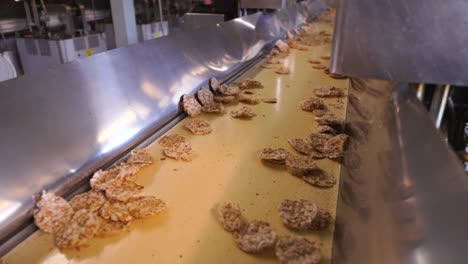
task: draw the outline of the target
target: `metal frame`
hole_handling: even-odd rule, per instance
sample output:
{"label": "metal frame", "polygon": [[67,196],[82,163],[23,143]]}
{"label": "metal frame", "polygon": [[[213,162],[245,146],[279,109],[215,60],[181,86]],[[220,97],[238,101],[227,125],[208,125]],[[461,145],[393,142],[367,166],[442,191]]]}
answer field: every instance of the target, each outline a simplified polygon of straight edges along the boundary
{"label": "metal frame", "polygon": [[440,128],[442,121],[443,116],[446,108],[448,98],[450,90],[450,85],[438,85],[434,93],[429,113],[432,118],[437,129],[441,129]]}

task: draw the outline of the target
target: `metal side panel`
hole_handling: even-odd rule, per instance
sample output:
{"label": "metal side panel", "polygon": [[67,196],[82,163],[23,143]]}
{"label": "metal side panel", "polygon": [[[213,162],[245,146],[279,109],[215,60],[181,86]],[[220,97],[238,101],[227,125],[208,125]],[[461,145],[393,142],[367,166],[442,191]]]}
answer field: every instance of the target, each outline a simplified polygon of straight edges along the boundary
{"label": "metal side panel", "polygon": [[[329,7],[329,4],[324,0],[320,0],[316,1],[305,1],[301,3],[304,7],[306,9],[306,13],[308,14],[317,14],[325,10]],[[307,18],[309,22],[316,18],[316,16],[313,16],[309,15]]]}
{"label": "metal side panel", "polygon": [[[178,103],[182,94],[191,93],[206,83],[209,77],[227,78],[238,69],[272,46],[277,39],[284,36],[287,29],[283,27],[279,13],[263,15],[259,13],[195,31],[177,34],[124,47],[29,74],[17,79],[0,83],[0,146],[0,165],[2,172],[0,179],[0,256],[10,247],[12,243],[6,243],[30,222],[35,196],[45,189],[53,191],[65,197],[77,186],[85,182],[94,171],[113,162],[179,114]],[[21,233],[22,238],[29,234]]]}
{"label": "metal side panel", "polygon": [[5,33],[15,32],[18,31],[25,30],[28,28],[26,19],[24,18],[3,18],[0,22],[0,32]]}
{"label": "metal side panel", "polygon": [[297,29],[297,27],[301,24],[305,22],[305,21],[302,20],[302,17],[299,11],[298,6],[299,5],[293,5],[284,9],[287,11],[290,22],[293,28],[293,30]]}
{"label": "metal side panel", "polygon": [[[24,38],[16,38],[16,44],[18,49],[18,53],[20,57],[22,67],[25,73],[29,73],[46,68],[53,67],[63,62],[62,60],[59,47],[57,41],[51,40],[38,39]],[[44,52],[40,52],[45,50],[49,51],[45,53]]]}
{"label": "metal side panel", "polygon": [[296,7],[296,5],[292,5],[287,7],[280,10],[276,15],[279,19],[283,27],[288,31],[294,31],[300,23],[299,23],[298,19],[299,13],[298,15],[298,10]]}
{"label": "metal side panel", "polygon": [[465,263],[468,256],[467,245],[468,229],[464,228],[468,220],[468,214],[464,208],[468,202],[468,179],[462,167],[461,163],[436,131],[426,111],[413,92],[406,84],[397,84],[385,81],[358,80],[351,80],[348,101],[346,131],[351,137],[344,159],[344,168],[342,172],[337,212],[334,253],[334,263],[366,264],[377,263],[412,263],[416,264],[457,263]]}
{"label": "metal side panel", "polygon": [[360,78],[380,79],[422,83],[430,83],[464,85],[468,85],[468,76],[466,72],[468,65],[468,50],[466,46],[468,39],[468,31],[466,27],[468,19],[465,12],[468,8],[468,2],[463,0],[447,0],[442,3],[437,0],[416,0],[412,1],[398,0],[375,1],[371,0],[340,0],[336,17],[333,56],[331,71]]}

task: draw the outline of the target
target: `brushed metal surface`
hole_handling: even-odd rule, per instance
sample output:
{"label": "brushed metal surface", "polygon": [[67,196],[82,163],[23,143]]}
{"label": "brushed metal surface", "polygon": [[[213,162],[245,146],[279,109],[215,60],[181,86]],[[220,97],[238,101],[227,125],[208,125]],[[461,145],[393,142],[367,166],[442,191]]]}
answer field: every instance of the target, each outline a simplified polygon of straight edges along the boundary
{"label": "brushed metal surface", "polygon": [[332,63],[330,68],[332,72],[344,74],[360,78],[392,80],[407,82],[464,85],[468,85],[468,76],[465,70],[468,66],[468,50],[466,46],[468,39],[468,31],[466,27],[468,19],[465,12],[468,8],[468,2],[461,0],[447,0],[442,3],[436,0],[412,1],[400,0],[384,1],[362,0],[339,0],[336,20]]}
{"label": "brushed metal surface", "polygon": [[279,23],[281,23],[280,27],[286,30],[291,32],[295,31],[298,27],[300,25],[308,21],[309,16],[305,17],[301,13],[302,10],[300,5],[291,5],[286,7],[275,13],[275,17],[277,18]]}
{"label": "brushed metal surface", "polygon": [[334,253],[334,263],[412,263],[416,264],[449,263],[465,263],[468,256],[467,245],[468,229],[465,228],[468,221],[468,214],[464,209],[468,201],[468,180],[461,164],[446,143],[442,141],[427,112],[413,92],[406,84],[355,79],[350,82],[347,115],[347,132],[352,136],[344,158],[337,212]]}
{"label": "brushed metal surface", "polygon": [[[323,11],[327,9],[331,5],[330,1],[326,0],[318,0],[316,1],[307,1],[301,2],[301,5],[305,8],[305,12],[308,14],[318,14]],[[314,15],[308,15],[308,20],[313,20],[316,16]]]}
{"label": "brushed metal surface", "polygon": [[[0,256],[15,243],[5,243],[30,222],[35,196],[45,189],[64,196],[73,192],[74,188],[86,182],[91,173],[110,164],[167,123],[179,113],[178,105],[180,96],[185,93],[192,93],[207,82],[208,77],[225,78],[272,46],[277,39],[286,35],[286,31],[298,24],[299,20],[290,18],[288,11],[281,13],[251,15],[192,32],[186,32],[120,48],[26,75],[16,79],[0,83],[0,146],[0,165],[2,172],[0,179]],[[28,234],[22,232],[18,242]]]}
{"label": "brushed metal surface", "polygon": [[6,33],[18,31],[27,29],[28,28],[26,19],[18,18],[11,18],[9,19],[4,19],[0,20],[0,32],[2,33]]}
{"label": "brushed metal surface", "polygon": [[198,13],[185,13],[181,19],[181,24],[182,30],[187,31],[189,31],[201,28],[205,26],[212,26],[224,21],[224,14],[218,14]]}

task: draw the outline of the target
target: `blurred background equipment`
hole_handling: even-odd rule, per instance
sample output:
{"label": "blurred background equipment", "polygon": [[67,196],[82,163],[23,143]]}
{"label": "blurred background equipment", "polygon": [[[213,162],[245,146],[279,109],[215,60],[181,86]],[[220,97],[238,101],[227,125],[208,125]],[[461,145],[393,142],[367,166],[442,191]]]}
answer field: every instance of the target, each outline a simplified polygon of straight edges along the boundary
{"label": "blurred background equipment", "polygon": [[93,1],[87,5],[73,1],[65,1],[61,3],[57,1],[52,1],[48,2],[32,0],[24,0],[23,3],[26,22],[26,29],[16,32],[16,44],[24,73],[29,73],[39,69],[47,68],[55,65],[75,60],[77,58],[90,56],[107,50],[105,39],[105,35],[96,26],[97,22],[111,16],[108,9],[97,10]]}
{"label": "blurred background equipment", "polygon": [[[237,1],[205,0],[137,0],[131,1],[115,0],[9,0],[0,2],[0,53],[4,62],[2,69],[2,80],[13,78],[19,75],[50,67],[106,51],[121,46],[166,36],[171,32],[189,31],[238,17],[238,6]],[[10,65],[14,66],[14,71],[10,69]]]}
{"label": "blurred background equipment", "polygon": [[[136,24],[135,33],[135,37],[137,42],[153,39],[168,35],[169,32],[168,21],[163,19],[168,16],[168,1],[156,0],[135,0],[133,10],[135,22],[131,21],[130,24]],[[116,44],[116,34],[115,23],[124,18],[124,15],[113,14],[113,20],[114,24],[110,23],[105,23],[105,31],[107,39],[107,46],[109,50],[121,45]],[[130,5],[132,4],[125,1],[114,1],[116,2],[120,2]],[[122,21],[123,25],[127,23]],[[116,6],[112,2],[113,7]],[[122,28],[120,31],[124,31]]]}

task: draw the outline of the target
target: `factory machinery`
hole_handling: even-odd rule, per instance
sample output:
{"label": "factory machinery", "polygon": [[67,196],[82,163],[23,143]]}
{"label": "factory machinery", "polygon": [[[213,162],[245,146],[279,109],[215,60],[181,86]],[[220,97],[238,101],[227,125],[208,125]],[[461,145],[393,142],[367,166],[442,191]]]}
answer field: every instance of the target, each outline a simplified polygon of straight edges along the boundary
{"label": "factory machinery", "polygon": [[76,5],[54,4],[44,4],[43,0],[39,4],[34,1],[23,1],[26,15],[26,20],[27,30],[17,34],[16,39],[16,44],[24,73],[29,73],[41,69],[72,61],[78,58],[90,56],[107,50],[105,34],[96,27],[96,22],[110,17],[110,10],[96,10],[88,8],[81,4]]}
{"label": "factory machinery", "polygon": [[[134,1],[137,26],[137,38],[139,42],[153,39],[168,35],[169,33],[169,28],[168,21],[163,19],[164,17],[164,13],[168,13],[169,7],[169,1],[162,2],[161,0],[157,1],[155,0],[149,1]],[[104,30],[106,37],[107,45],[108,49],[112,49],[116,48],[114,25],[111,23],[104,23]],[[168,14],[166,14],[166,18],[168,18]]]}
{"label": "factory machinery", "polygon": [[[6,43],[13,39],[17,42],[4,45],[2,55],[2,80],[13,78],[22,73],[28,73],[96,54],[116,47],[110,8],[109,4],[96,3],[97,7],[93,3],[88,5],[71,3],[67,4],[63,3],[26,0],[22,1],[24,8],[24,18],[4,19],[0,21],[0,32],[11,37],[2,39]],[[169,31],[168,26],[168,21],[163,19],[164,15],[168,16],[168,1],[135,1],[135,13],[137,24],[138,41],[144,41],[167,35]],[[4,8],[13,10],[18,9],[18,3],[3,3]],[[23,12],[17,11],[21,16]],[[14,37],[11,33],[16,33]]]}
{"label": "factory machinery", "polygon": [[[325,263],[465,263],[468,256],[466,245],[468,215],[463,209],[468,199],[468,182],[459,161],[440,136],[432,121],[408,83],[466,84],[466,75],[458,74],[463,68],[430,73],[448,52],[433,52],[434,62],[425,64],[420,59],[430,60],[421,52],[407,60],[401,68],[388,60],[395,42],[371,36],[385,32],[378,19],[386,20],[388,33],[400,30],[402,16],[408,18],[406,30],[415,42],[429,36],[410,27],[408,12],[419,18],[431,18],[415,12],[417,5],[395,0],[392,6],[375,5],[369,1],[339,1],[334,27],[332,17],[323,16],[334,6],[326,0],[307,0],[299,3],[290,3],[275,12],[256,13],[215,25],[117,49],[0,83],[1,152],[0,156],[0,253],[2,263],[177,263],[277,263],[274,254],[251,255],[240,251],[218,221],[215,208],[222,202],[234,202],[240,204],[248,218],[265,220],[280,234],[302,235],[319,243]],[[110,168],[128,157],[131,149],[147,147],[155,162],[138,173],[138,183],[145,186],[144,192],[164,199],[169,207],[163,214],[133,223],[128,232],[112,237],[97,239],[81,250],[60,250],[55,247],[52,236],[36,230],[31,218],[36,199],[44,189],[68,199],[89,189],[89,179],[96,170]],[[313,95],[313,88],[325,85],[339,86],[347,92],[341,106],[331,109],[335,115],[345,119],[345,131],[350,137],[347,148],[341,161],[321,160],[318,165],[339,180],[333,188],[324,189],[316,188],[289,174],[280,166],[268,166],[260,161],[256,152],[263,147],[282,147],[293,153],[286,140],[303,137],[316,130],[313,115],[298,108],[298,101]],[[192,135],[183,127],[189,119],[180,106],[181,95],[193,94],[207,84],[211,76],[227,84],[250,78],[260,81],[264,87],[255,91],[264,98],[277,97],[277,103],[252,106],[257,116],[249,120],[238,120],[222,114],[202,114],[213,128],[212,134],[201,136]],[[278,204],[284,199],[311,199],[332,214],[333,224],[324,231],[302,233],[290,231],[283,226],[277,215]],[[327,42],[311,46],[306,50],[292,50],[282,63],[291,71],[289,75],[279,75],[263,63],[276,43],[297,33],[305,23],[310,23],[312,41],[334,30],[333,46]],[[190,163],[165,158],[157,139],[166,134],[181,134],[192,143],[196,157]],[[335,79],[311,66],[308,60],[326,59],[331,53],[330,72],[349,75],[349,79]],[[227,112],[242,106],[226,104]],[[425,1],[431,7],[436,7],[436,1]],[[327,98],[329,105],[340,103]],[[443,30],[431,33],[439,37]],[[451,41],[450,46],[465,43]],[[465,65],[460,57],[457,66]],[[437,42],[429,48],[445,44]]]}

